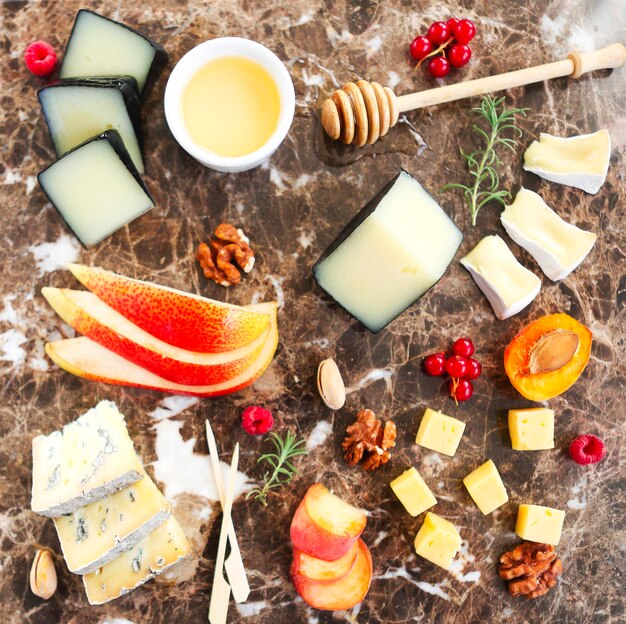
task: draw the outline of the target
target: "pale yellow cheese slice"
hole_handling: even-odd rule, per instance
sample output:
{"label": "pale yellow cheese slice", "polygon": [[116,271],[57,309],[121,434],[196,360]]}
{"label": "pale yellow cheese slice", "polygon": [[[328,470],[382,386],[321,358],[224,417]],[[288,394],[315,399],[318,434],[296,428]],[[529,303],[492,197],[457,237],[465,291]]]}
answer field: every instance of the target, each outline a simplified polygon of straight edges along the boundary
{"label": "pale yellow cheese slice", "polygon": [[102,604],[123,595],[161,573],[190,554],[191,548],[179,524],[171,515],[168,520],[136,545],[93,573],[82,576],[89,604]]}
{"label": "pale yellow cheese slice", "polygon": [[498,319],[503,320],[518,313],[532,301],[540,291],[541,283],[539,278],[519,263],[506,244],[498,235],[492,235],[484,238],[460,261],[470,273],[491,304]]}
{"label": "pale yellow cheese slice", "polygon": [[501,213],[501,221],[510,237],[535,259],[547,277],[554,281],[563,279],[579,266],[594,246],[597,237],[594,233],[586,231],[564,221],[548,206],[538,194],[532,191],[522,188],[517,194],[514,201]]}
{"label": "pale yellow cheese slice", "polygon": [[533,141],[524,154],[524,169],[532,172],[548,180],[581,189],[591,194],[596,194],[606,179],[610,159],[611,147],[610,137],[606,128],[594,133],[566,138],[563,138],[541,133],[539,141]]}

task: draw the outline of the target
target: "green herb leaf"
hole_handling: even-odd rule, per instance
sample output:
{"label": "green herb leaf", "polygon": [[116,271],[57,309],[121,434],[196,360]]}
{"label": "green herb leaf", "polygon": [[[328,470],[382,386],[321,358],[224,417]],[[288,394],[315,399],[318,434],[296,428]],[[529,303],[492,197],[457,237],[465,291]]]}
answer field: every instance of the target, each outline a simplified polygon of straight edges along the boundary
{"label": "green herb leaf", "polygon": [[298,471],[290,460],[296,457],[309,454],[307,450],[302,446],[306,443],[304,439],[298,440],[294,432],[287,432],[284,440],[277,434],[273,432],[270,435],[270,440],[277,451],[264,454],[258,458],[257,463],[266,462],[273,469],[264,474],[262,487],[256,488],[246,494],[247,499],[253,497],[267,507],[267,494],[272,490],[288,484]]}
{"label": "green herb leaf", "polygon": [[507,108],[504,104],[505,97],[496,99],[487,94],[478,107],[472,108],[473,112],[486,120],[488,124],[487,130],[474,123],[472,130],[480,136],[484,146],[480,149],[470,153],[465,153],[461,147],[460,152],[465,161],[471,177],[471,185],[455,184],[446,184],[441,190],[458,189],[462,191],[467,205],[470,211],[472,226],[476,225],[477,215],[481,207],[491,201],[496,201],[504,205],[511,196],[509,192],[499,188],[500,180],[495,167],[502,164],[495,150],[496,146],[501,145],[515,153],[517,146],[515,139],[501,136],[504,131],[512,131],[514,135],[520,137],[523,133],[515,124],[515,117],[518,113],[524,117],[528,108]]}

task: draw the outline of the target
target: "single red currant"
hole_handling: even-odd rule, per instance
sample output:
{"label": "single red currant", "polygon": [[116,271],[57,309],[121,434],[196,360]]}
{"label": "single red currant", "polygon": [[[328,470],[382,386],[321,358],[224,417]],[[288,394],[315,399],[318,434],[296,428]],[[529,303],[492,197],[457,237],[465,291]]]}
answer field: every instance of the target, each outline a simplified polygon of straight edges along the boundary
{"label": "single red currant", "polygon": [[455,67],[461,67],[468,63],[471,57],[471,48],[466,44],[462,44],[459,43],[452,45],[448,51],[448,58],[451,65]]}
{"label": "single red currant", "polygon": [[460,21],[458,18],[450,18],[447,22],[450,31],[450,35],[454,36],[455,32],[457,26]]}
{"label": "single red currant", "polygon": [[24,60],[27,67],[31,73],[41,77],[46,77],[52,73],[57,63],[57,56],[55,51],[49,43],[42,41],[36,41],[28,46],[24,53]]}
{"label": "single red currant", "polygon": [[474,37],[476,33],[476,28],[473,22],[468,19],[461,19],[455,27],[454,31],[454,35],[457,42],[461,44],[466,44],[470,42]]}
{"label": "single red currant", "polygon": [[454,342],[452,348],[452,354],[457,355],[467,358],[471,357],[475,353],[475,348],[473,343],[470,339],[466,338],[460,338]]}
{"label": "single red currant", "polygon": [[446,360],[445,367],[446,371],[451,377],[456,378],[464,378],[467,371],[467,361],[465,358],[458,355],[454,355]]}
{"label": "single red currant", "polygon": [[467,371],[464,378],[468,380],[473,380],[477,378],[481,375],[482,371],[482,367],[480,363],[476,360],[470,357],[467,361]]}
{"label": "single red currant", "polygon": [[420,60],[427,56],[432,50],[432,43],[427,37],[423,36],[419,36],[414,39],[410,45],[410,53],[412,57],[416,60]]}
{"label": "single red currant", "polygon": [[427,33],[427,37],[432,44],[440,45],[446,42],[450,36],[450,29],[447,23],[439,21],[432,24],[429,28]]}
{"label": "single red currant", "polygon": [[435,78],[439,78],[444,77],[448,75],[450,71],[450,64],[448,60],[443,56],[439,57],[436,57],[431,60],[428,66],[429,73]]}
{"label": "single red currant", "polygon": [[473,386],[470,380],[464,379],[460,379],[456,384],[454,379],[449,382],[449,387],[450,393],[452,398],[454,398],[458,401],[465,401],[471,398],[473,394]]}
{"label": "single red currant", "polygon": [[440,376],[444,374],[446,365],[446,358],[444,353],[437,353],[427,356],[424,360],[424,368],[427,375],[434,376]]}

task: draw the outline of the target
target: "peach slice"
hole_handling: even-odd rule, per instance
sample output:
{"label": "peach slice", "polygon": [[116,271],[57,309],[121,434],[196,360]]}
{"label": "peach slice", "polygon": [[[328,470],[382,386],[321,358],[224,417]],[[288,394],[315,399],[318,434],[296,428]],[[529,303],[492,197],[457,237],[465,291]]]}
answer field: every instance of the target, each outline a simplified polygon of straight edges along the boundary
{"label": "peach slice", "polygon": [[364,542],[359,538],[357,558],[350,572],[343,577],[330,583],[313,580],[298,574],[293,564],[291,571],[292,579],[297,592],[307,604],[316,609],[327,610],[344,610],[349,609],[360,603],[365,598],[371,583],[373,566],[370,552]]}
{"label": "peach slice", "polygon": [[[227,381],[244,371],[258,356],[270,331],[269,326],[263,334],[247,345],[236,350],[220,353],[200,353],[175,347],[153,336],[134,324],[90,292],[44,287],[42,293],[52,307],[63,320],[78,332],[119,355],[169,381],[187,385],[202,385],[215,384]],[[269,315],[274,304],[256,304],[252,309]]]}
{"label": "peach slice", "polygon": [[215,353],[234,350],[256,340],[267,328],[270,322],[268,316],[255,310],[220,302],[164,286],[119,275],[101,268],[69,263],[67,267],[82,284],[110,306],[138,326],[166,343],[188,350],[210,353]]}
{"label": "peach slice", "polygon": [[315,581],[326,582],[334,581],[342,578],[351,571],[355,563],[360,545],[356,540],[349,551],[342,557],[334,561],[326,561],[309,555],[299,549],[294,547],[293,552],[293,564],[292,569],[293,573]]}
{"label": "peach slice", "polygon": [[228,381],[210,385],[189,385],[179,384],[166,380],[118,355],[86,337],[75,338],[46,344],[45,349],[49,357],[59,366],[70,373],[84,378],[111,384],[139,387],[177,394],[183,394],[204,397],[216,397],[236,392],[250,385],[260,377],[272,361],[278,342],[278,329],[276,315],[277,304],[273,303],[270,332],[256,360],[244,371]]}
{"label": "peach slice", "polygon": [[323,484],[317,483],[310,487],[295,513],[292,522],[290,530],[291,539],[295,547],[311,556],[328,561],[333,561],[342,557],[347,553],[364,530],[367,518],[364,512],[348,504],[332,493]]}

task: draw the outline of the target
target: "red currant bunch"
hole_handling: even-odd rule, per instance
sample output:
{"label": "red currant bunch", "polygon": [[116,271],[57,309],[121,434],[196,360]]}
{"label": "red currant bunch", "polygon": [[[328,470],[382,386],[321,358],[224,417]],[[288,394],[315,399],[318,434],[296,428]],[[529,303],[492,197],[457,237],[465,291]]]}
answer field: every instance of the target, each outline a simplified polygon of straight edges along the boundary
{"label": "red currant bunch", "polygon": [[447,374],[450,378],[448,385],[450,395],[456,402],[468,400],[474,393],[472,381],[476,379],[481,375],[482,369],[480,362],[473,358],[475,350],[473,342],[468,338],[460,338],[453,343],[450,355],[440,352],[429,355],[424,360],[424,369],[427,374],[433,376],[440,376]]}
{"label": "red currant bunch", "polygon": [[449,74],[451,67],[460,68],[469,62],[472,52],[468,44],[474,37],[476,33],[476,28],[473,22],[468,19],[451,18],[446,22],[441,21],[431,24],[425,36],[419,35],[410,43],[410,53],[412,58],[418,61],[416,68],[428,59],[428,70],[431,75],[436,78],[444,77]]}

